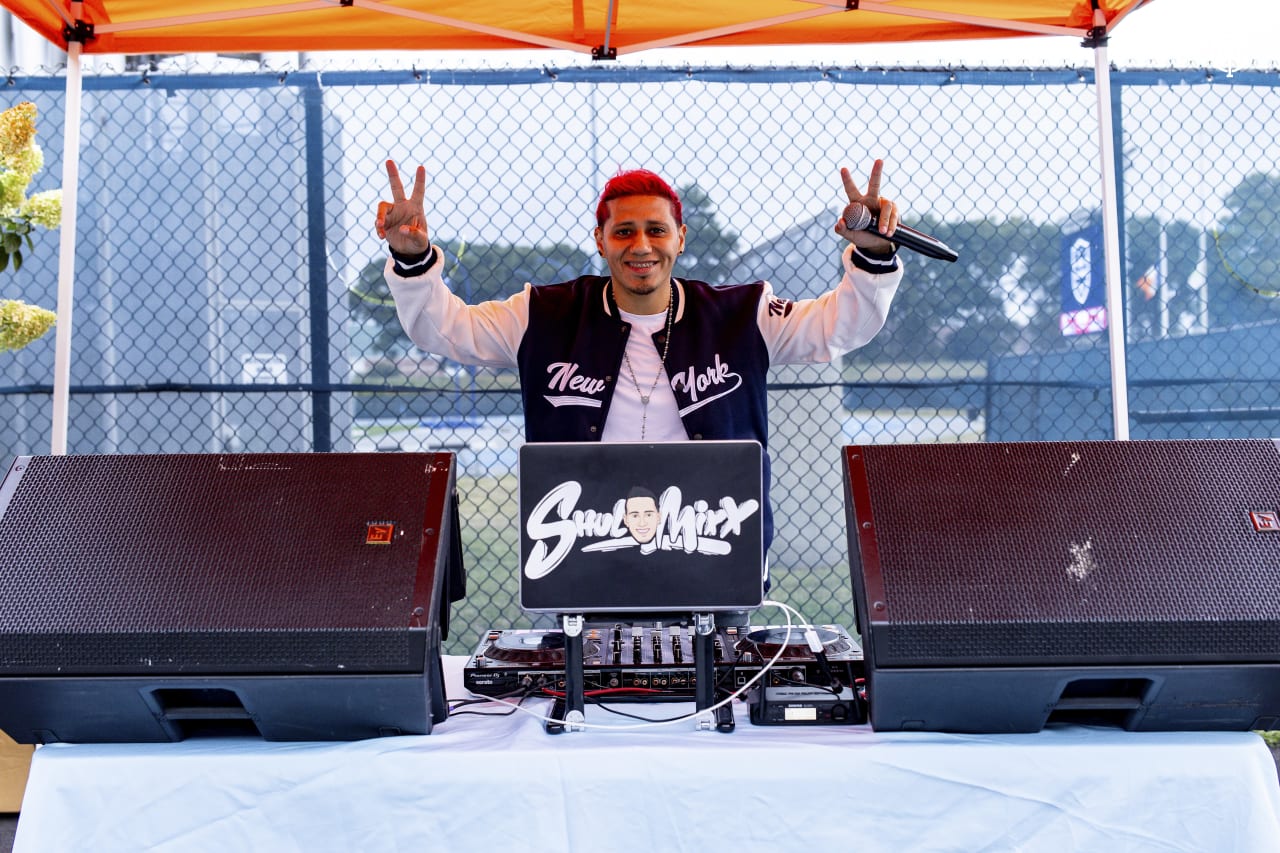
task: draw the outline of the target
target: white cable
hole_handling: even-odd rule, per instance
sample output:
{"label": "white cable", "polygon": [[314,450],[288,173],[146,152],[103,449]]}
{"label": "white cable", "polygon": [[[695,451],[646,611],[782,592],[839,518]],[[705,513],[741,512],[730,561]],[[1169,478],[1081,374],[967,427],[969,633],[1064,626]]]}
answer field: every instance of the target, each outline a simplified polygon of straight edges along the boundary
{"label": "white cable", "polygon": [[[716,704],[681,717],[634,724],[607,725],[582,722],[569,723],[523,707],[519,704],[500,698],[483,696],[468,691],[470,696],[505,705],[536,718],[545,723],[564,724],[566,728],[588,728],[621,731],[651,728],[687,722],[713,712],[735,700],[769,672],[787,649],[793,629],[793,615],[800,624],[805,624],[801,614],[790,606],[778,601],[764,600],[761,605],[779,607],[786,617],[786,634],[778,650],[760,671],[727,697]],[[716,671],[713,664],[712,675]]]}

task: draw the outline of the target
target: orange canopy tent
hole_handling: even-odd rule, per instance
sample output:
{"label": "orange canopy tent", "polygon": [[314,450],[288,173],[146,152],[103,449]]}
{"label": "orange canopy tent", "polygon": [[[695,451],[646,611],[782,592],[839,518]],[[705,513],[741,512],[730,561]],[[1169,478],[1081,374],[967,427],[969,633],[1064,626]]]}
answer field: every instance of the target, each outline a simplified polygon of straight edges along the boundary
{"label": "orange canopy tent", "polygon": [[882,0],[519,0],[284,0],[275,3],[250,0],[84,0],[3,0],[3,5],[52,42],[61,45],[79,39],[84,53],[117,54],[204,52],[554,48],[612,57],[659,47],[889,42],[989,38],[1036,34],[1086,36],[1096,27],[1105,33],[1146,0]]}
{"label": "orange canopy tent", "polygon": [[[361,50],[442,50],[561,49],[611,61],[648,49],[681,46],[746,46],[867,43],[996,38],[1035,35],[1075,36],[1095,51],[1108,316],[1121,317],[1120,264],[1106,38],[1128,14],[1152,0],[698,0],[283,0],[276,2],[237,0],[0,0],[0,4],[50,41],[68,51],[64,180],[64,216],[61,236],[53,406],[52,454],[66,453],[74,263],[75,199],[78,174],[81,54],[121,54]],[[1122,323],[1109,322],[1115,438],[1129,437]]]}

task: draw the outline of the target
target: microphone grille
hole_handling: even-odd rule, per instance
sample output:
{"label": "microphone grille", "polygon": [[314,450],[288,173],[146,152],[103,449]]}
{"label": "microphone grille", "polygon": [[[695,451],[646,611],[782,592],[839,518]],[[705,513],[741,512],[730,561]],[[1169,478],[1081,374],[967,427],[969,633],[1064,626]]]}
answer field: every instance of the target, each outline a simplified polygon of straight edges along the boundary
{"label": "microphone grille", "polygon": [[859,202],[851,202],[844,210],[842,218],[846,228],[850,230],[864,230],[871,224],[872,215],[866,206]]}

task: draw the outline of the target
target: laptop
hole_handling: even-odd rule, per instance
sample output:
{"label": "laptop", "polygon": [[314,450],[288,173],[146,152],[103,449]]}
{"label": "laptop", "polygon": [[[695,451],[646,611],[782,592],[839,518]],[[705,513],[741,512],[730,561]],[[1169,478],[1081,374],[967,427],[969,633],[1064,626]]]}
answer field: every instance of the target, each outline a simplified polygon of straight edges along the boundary
{"label": "laptop", "polygon": [[701,441],[669,443],[526,443],[519,450],[520,603],[527,611],[569,614],[707,612],[750,609],[762,605],[764,589],[762,447],[756,441]]}

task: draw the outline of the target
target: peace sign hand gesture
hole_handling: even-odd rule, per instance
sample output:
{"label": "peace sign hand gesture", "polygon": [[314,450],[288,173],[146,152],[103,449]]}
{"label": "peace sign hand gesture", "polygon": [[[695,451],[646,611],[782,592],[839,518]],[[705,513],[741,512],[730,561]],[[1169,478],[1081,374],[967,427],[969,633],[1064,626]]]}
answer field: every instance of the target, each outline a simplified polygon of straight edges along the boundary
{"label": "peace sign hand gesture", "polygon": [[860,248],[883,254],[894,252],[894,245],[884,237],[894,233],[899,223],[898,205],[879,196],[883,161],[877,158],[873,165],[865,194],[861,193],[854,182],[848,168],[841,168],[840,174],[850,205],[861,204],[876,218],[877,224],[867,230],[850,228],[846,220],[849,208],[842,213],[834,229],[837,234]]}
{"label": "peace sign hand gesture", "polygon": [[379,238],[386,239],[390,248],[399,254],[412,255],[424,253],[430,248],[430,244],[424,208],[426,177],[425,167],[417,166],[412,194],[407,197],[397,168],[393,160],[387,160],[386,165],[393,202],[380,201],[377,208],[375,229]]}

